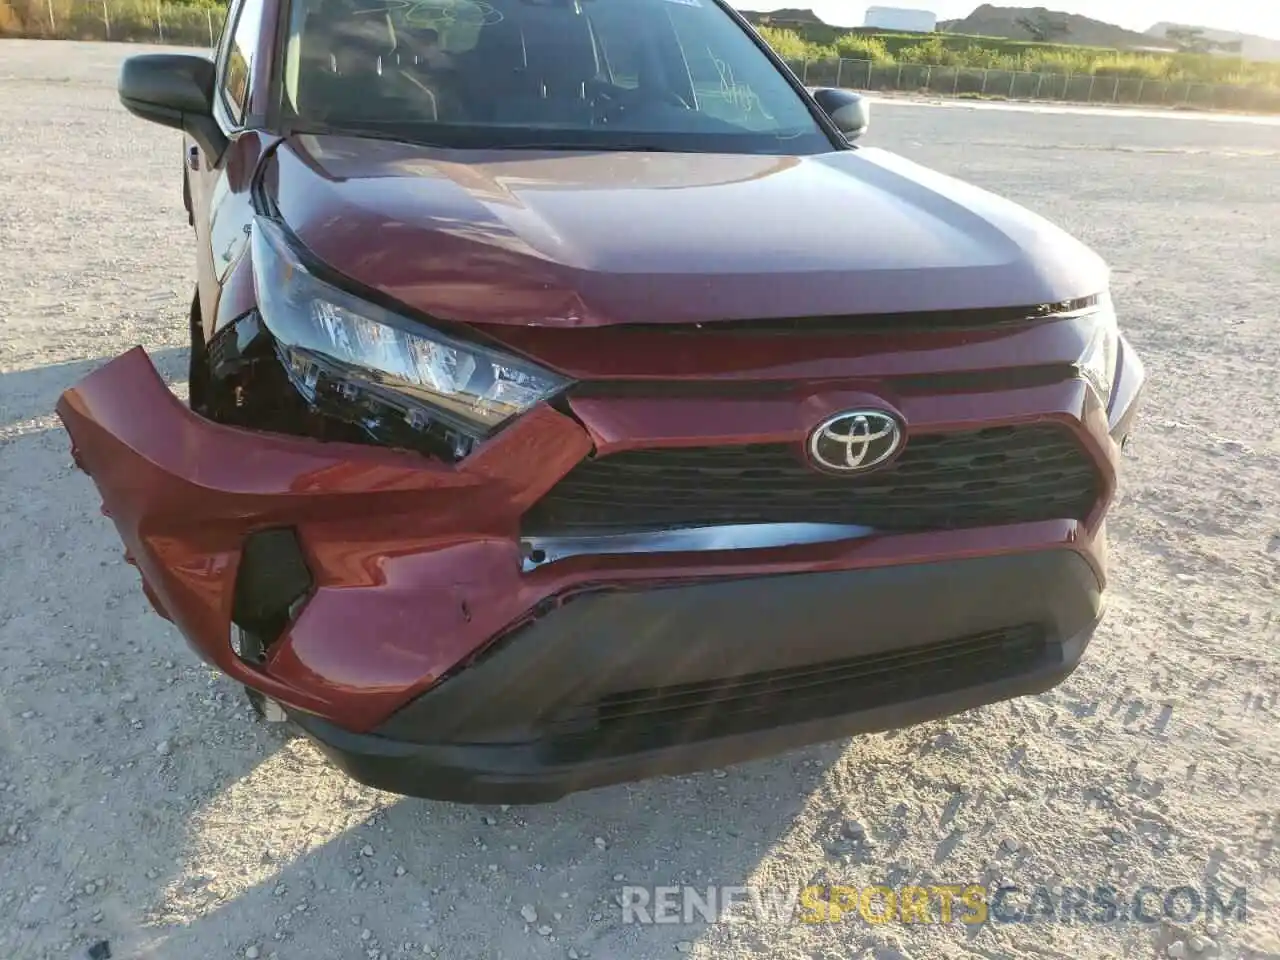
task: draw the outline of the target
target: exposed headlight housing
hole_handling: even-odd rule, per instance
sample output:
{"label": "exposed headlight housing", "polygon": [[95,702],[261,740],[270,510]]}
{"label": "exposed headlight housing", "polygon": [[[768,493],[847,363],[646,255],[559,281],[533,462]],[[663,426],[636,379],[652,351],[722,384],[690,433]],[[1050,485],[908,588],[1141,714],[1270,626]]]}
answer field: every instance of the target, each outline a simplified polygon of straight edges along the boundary
{"label": "exposed headlight housing", "polygon": [[444,334],[358,297],[318,278],[303,265],[282,226],[261,216],[253,224],[252,251],[258,310],[293,384],[307,402],[326,413],[356,424],[376,439],[430,432],[436,440],[446,439],[456,460],[466,455],[474,445],[538,403],[554,396],[569,384],[564,378],[524,359]]}
{"label": "exposed headlight housing", "polygon": [[1115,312],[1109,293],[1100,297],[1096,308],[1084,317],[1090,326],[1089,337],[1085,348],[1077,362],[1081,375],[1087,380],[1099,398],[1104,409],[1108,409],[1117,369],[1119,333]]}

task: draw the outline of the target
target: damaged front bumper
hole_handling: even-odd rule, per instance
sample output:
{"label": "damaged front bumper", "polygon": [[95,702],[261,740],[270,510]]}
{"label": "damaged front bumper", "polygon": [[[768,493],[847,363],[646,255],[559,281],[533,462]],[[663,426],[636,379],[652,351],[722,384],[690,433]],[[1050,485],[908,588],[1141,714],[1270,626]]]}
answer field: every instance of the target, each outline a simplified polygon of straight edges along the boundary
{"label": "damaged front bumper", "polygon": [[[541,592],[522,581],[516,530],[520,514],[591,449],[588,437],[571,419],[544,407],[529,412],[518,429],[502,433],[460,466],[441,466],[413,453],[243,430],[214,423],[195,414],[170,392],[141,347],[105,364],[63,395],[56,408],[72,441],[74,461],[91,476],[156,609],[177,625],[200,656],[230,676],[286,706],[321,715],[352,729],[368,729],[420,689],[425,689],[541,598]],[[237,570],[249,535],[276,529],[294,530],[312,580],[311,592],[261,666],[243,662],[230,645]]]}
{"label": "damaged front bumper", "polygon": [[[1127,432],[1132,411],[1108,419],[1079,381],[1029,389],[1022,398],[991,394],[991,410],[1070,422],[1101,466],[1102,492],[1090,518],[881,536],[867,529],[666,534],[635,540],[521,539],[521,519],[600,439],[575,418],[540,404],[456,465],[371,445],[331,443],[222,425],[199,416],[172,395],[140,347],[110,362],[65,393],[57,406],[79,466],[90,474],[156,609],[176,624],[202,659],[280,704],[355,778],[398,792],[468,801],[536,802],[605,783],[741,760],[800,744],[913,722],[1053,686],[1074,669],[1102,613],[1105,581],[1104,512],[1113,491],[1117,423]],[[264,540],[284,530],[292,558],[263,554],[276,572],[296,560],[306,587],[293,586],[279,635],[258,662],[239,655],[232,641],[244,567]],[[915,409],[946,416],[944,405],[923,400]],[[966,400],[979,413],[983,396]]]}

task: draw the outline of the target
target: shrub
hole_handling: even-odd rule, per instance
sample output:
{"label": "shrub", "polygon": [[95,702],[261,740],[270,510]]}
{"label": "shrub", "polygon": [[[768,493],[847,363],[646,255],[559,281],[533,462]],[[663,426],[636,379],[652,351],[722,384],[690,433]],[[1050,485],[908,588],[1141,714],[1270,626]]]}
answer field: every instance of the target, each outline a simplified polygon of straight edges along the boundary
{"label": "shrub", "polygon": [[808,58],[811,45],[807,44],[795,31],[765,26],[757,27],[757,32],[782,58],[790,60],[803,60]]}
{"label": "shrub", "polygon": [[884,41],[877,37],[848,34],[838,39],[835,45],[835,50],[838,55],[843,58],[868,61],[875,63],[894,63],[894,58],[886,47]]}

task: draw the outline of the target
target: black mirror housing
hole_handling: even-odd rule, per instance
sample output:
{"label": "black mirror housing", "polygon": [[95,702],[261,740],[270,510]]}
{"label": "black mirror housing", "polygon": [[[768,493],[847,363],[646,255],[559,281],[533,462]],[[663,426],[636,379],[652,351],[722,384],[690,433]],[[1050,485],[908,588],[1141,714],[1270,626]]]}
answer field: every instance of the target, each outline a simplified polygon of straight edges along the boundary
{"label": "black mirror housing", "polygon": [[227,139],[212,114],[216,72],[214,63],[209,58],[187,54],[143,54],[127,58],[122,66],[118,81],[118,96],[123,106],[131,113],[145,120],[185,131],[196,141],[212,163],[216,163],[227,146]]}
{"label": "black mirror housing", "polygon": [[814,99],[846,138],[851,141],[861,136],[866,130],[869,124],[869,102],[860,94],[847,90],[836,88],[818,88],[813,91]]}

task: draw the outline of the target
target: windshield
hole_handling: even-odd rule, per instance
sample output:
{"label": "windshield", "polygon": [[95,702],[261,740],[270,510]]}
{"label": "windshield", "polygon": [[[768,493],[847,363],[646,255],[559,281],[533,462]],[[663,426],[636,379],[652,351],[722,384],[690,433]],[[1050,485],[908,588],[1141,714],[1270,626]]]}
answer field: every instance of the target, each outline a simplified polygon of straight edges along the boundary
{"label": "windshield", "polygon": [[791,85],[735,21],[711,0],[293,0],[284,74],[284,103],[298,128],[386,136],[453,147],[547,147],[799,154],[830,151],[834,147]]}

